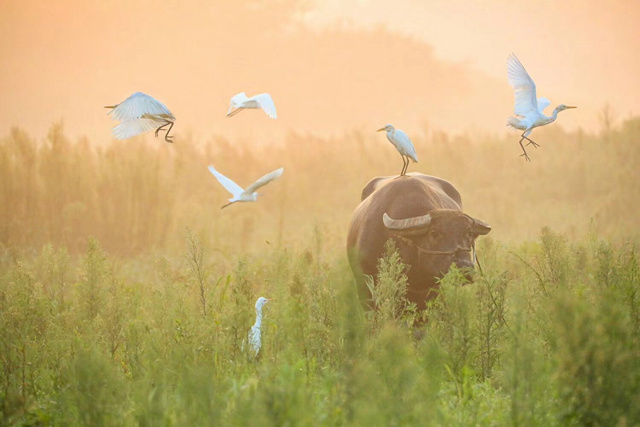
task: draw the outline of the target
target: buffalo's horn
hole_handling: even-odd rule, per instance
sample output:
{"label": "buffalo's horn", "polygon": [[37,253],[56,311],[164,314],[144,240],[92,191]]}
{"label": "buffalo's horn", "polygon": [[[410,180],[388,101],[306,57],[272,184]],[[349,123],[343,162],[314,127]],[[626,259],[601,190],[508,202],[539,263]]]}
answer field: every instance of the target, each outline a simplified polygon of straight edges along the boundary
{"label": "buffalo's horn", "polygon": [[431,216],[428,214],[421,216],[403,219],[399,220],[393,219],[385,212],[383,215],[383,222],[386,228],[392,231],[413,234],[417,232],[424,232],[431,222]]}
{"label": "buffalo's horn", "polygon": [[487,223],[481,220],[474,218],[472,218],[474,223],[473,226],[473,232],[478,235],[485,235],[489,233],[492,229],[492,227]]}

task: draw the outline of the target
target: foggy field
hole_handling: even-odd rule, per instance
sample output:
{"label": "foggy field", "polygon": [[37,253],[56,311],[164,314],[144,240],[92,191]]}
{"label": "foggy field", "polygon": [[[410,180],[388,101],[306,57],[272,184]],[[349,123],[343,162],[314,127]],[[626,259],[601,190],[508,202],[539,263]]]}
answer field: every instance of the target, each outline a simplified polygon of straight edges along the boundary
{"label": "foggy field", "polygon": [[[640,188],[640,118],[633,118],[600,133],[566,132],[559,125],[535,131],[539,149],[530,148],[531,164],[522,159],[515,134],[507,138],[482,134],[449,135],[426,128],[412,136],[421,160],[408,169],[445,178],[461,192],[464,212],[490,223],[494,231],[476,241],[484,272],[469,285],[456,269],[443,279],[440,293],[426,312],[427,323],[416,332],[407,325],[416,314],[399,308],[363,313],[346,259],[346,231],[363,186],[374,176],[398,174],[402,161],[391,145],[374,130],[347,132],[333,139],[291,133],[277,146],[225,140],[194,141],[182,134],[171,145],[149,136],[97,147],[87,140],[69,140],[60,124],[52,126],[46,141],[36,141],[19,128],[0,138],[0,424],[117,425],[634,425],[640,422],[640,274],[638,263]],[[264,189],[256,204],[236,204],[220,211],[228,195],[207,170],[209,163],[244,186],[265,173],[284,165],[284,176]],[[253,306],[258,295],[277,298],[265,307],[261,359],[249,361],[240,348],[254,317]],[[399,264],[387,261],[380,293],[402,282]]]}

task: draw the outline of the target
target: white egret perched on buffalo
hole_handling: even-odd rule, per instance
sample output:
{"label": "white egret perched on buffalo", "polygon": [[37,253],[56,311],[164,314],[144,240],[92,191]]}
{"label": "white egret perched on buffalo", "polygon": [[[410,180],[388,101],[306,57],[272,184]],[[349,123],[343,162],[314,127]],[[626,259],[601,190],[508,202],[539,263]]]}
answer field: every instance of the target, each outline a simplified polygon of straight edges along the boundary
{"label": "white egret perched on buffalo", "polygon": [[511,54],[508,58],[507,64],[508,78],[510,84],[513,88],[515,97],[514,116],[508,118],[507,126],[523,131],[519,143],[523,150],[523,155],[527,161],[531,161],[522,143],[523,139],[530,141],[525,145],[533,144],[534,148],[540,145],[527,137],[532,132],[533,128],[549,124],[556,120],[558,113],[567,109],[576,108],[575,106],[559,105],[555,108],[551,116],[546,116],[543,112],[546,107],[550,105],[550,101],[542,97],[537,99],[536,85],[521,63],[515,55]]}
{"label": "white egret perched on buffalo", "polygon": [[256,191],[263,186],[278,178],[282,175],[284,168],[280,168],[263,176],[250,185],[245,190],[229,178],[223,175],[210,165],[209,170],[226,190],[231,193],[233,197],[229,199],[229,203],[225,204],[220,208],[222,209],[236,202],[256,202],[258,194]]}
{"label": "white egret perched on buffalo", "polygon": [[256,302],[255,306],[256,314],[256,319],[254,324],[248,334],[249,352],[252,357],[256,357],[261,349],[261,331],[262,319],[263,315],[262,313],[262,309],[265,304],[271,300],[264,297],[259,297]]}
{"label": "white egret perched on buffalo", "polygon": [[387,124],[386,126],[377,130],[377,132],[382,131],[386,131],[386,135],[388,139],[394,146],[401,155],[403,160],[403,167],[400,176],[405,175],[409,164],[409,159],[411,159],[417,163],[418,159],[414,146],[406,133],[399,129],[395,129],[393,125]]}
{"label": "white egret perched on buffalo", "polygon": [[111,130],[113,135],[116,139],[126,139],[147,131],[155,129],[155,136],[158,137],[158,132],[167,126],[170,127],[166,130],[165,139],[168,142],[172,142],[173,136],[168,136],[176,119],[164,104],[150,96],[141,92],[136,92],[121,103],[111,106],[104,107],[112,110],[107,114],[113,114],[113,118],[121,122]]}
{"label": "white egret perched on buffalo", "polygon": [[230,106],[228,110],[227,117],[232,117],[244,109],[262,109],[270,118],[275,119],[277,118],[276,108],[271,96],[267,93],[262,93],[251,97],[247,97],[245,92],[234,95],[230,100]]}

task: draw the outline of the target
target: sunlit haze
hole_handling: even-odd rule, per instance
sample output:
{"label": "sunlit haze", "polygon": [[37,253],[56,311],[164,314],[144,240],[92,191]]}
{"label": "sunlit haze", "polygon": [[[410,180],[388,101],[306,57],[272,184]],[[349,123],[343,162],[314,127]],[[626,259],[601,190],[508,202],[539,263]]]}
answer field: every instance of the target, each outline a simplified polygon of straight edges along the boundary
{"label": "sunlit haze", "polygon": [[294,425],[330,426],[371,425],[584,425],[639,426],[640,415],[640,0],[97,0],[0,0],[0,425]]}
{"label": "sunlit haze", "polygon": [[[390,121],[413,133],[424,127],[451,132],[478,130],[499,134],[508,132],[503,123],[512,110],[512,93],[506,79],[506,56],[515,51],[538,85],[538,95],[550,98],[553,106],[564,102],[580,108],[564,116],[560,125],[567,128],[599,129],[598,115],[608,102],[620,120],[638,112],[636,104],[640,88],[640,51],[636,48],[639,37],[640,3],[633,1],[603,3],[594,1],[491,2],[443,1],[399,1],[392,4],[381,0],[304,2],[293,0],[277,2],[232,2],[188,0],[178,2],[128,1],[91,2],[70,0],[53,2],[7,0],[0,5],[0,94],[0,133],[6,134],[11,126],[21,126],[40,139],[53,122],[63,120],[66,131],[73,137],[85,135],[95,142],[108,142],[113,124],[102,107],[122,101],[134,91],[147,92],[166,104],[178,119],[174,132],[206,139],[212,135],[238,136],[271,143],[289,131],[336,136],[349,129],[374,130]],[[279,119],[275,122],[254,111],[229,119],[224,116],[231,96],[241,91],[251,94],[270,91],[278,107]]]}

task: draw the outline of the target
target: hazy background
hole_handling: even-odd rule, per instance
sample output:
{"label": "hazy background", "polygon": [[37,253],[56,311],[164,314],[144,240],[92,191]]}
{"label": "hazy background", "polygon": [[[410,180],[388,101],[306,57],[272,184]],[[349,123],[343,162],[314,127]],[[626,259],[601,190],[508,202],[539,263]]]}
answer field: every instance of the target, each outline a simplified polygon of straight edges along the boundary
{"label": "hazy background", "polygon": [[[383,134],[374,131],[389,122],[410,133],[421,161],[408,169],[447,178],[461,191],[465,211],[492,224],[491,238],[510,244],[536,238],[545,225],[576,238],[593,231],[609,239],[634,240],[640,232],[636,213],[640,207],[640,120],[635,102],[640,91],[639,2],[616,2],[603,7],[594,1],[485,2],[385,1],[318,2],[293,0],[240,2],[119,0],[97,2],[79,1],[2,1],[0,11],[0,246],[36,249],[49,242],[83,252],[89,235],[95,236],[109,251],[128,254],[182,247],[187,226],[223,252],[269,251],[273,246],[296,247],[322,240],[324,249],[342,258],[348,225],[363,186],[374,176],[398,174],[402,160]],[[513,94],[506,78],[506,57],[515,51],[553,105],[564,103],[580,106],[532,134],[543,147],[529,150],[533,162],[524,162],[516,135],[503,125],[513,109]],[[120,102],[137,90],[146,92],[165,103],[177,117],[175,144],[168,144],[149,133],[127,141],[111,141],[112,121],[102,106]],[[218,210],[229,196],[206,169],[209,163],[244,186],[279,166],[286,167],[283,178],[265,188],[258,203]],[[225,117],[230,96],[240,91],[272,93],[280,116],[273,121],[260,111],[247,111],[231,119]]]}
{"label": "hazy background", "polygon": [[[187,0],[0,0],[0,425],[640,425],[640,212],[639,2],[580,0],[409,1]],[[378,128],[390,122],[409,133],[421,161],[408,169],[448,179],[461,193],[465,213],[488,222],[494,229],[476,240],[482,271],[469,287],[457,268],[445,277],[420,329],[409,329],[417,312],[403,306],[404,267],[393,254],[382,262],[373,301],[378,310],[361,312],[346,254],[346,234],[363,186],[374,176],[399,174],[402,159]],[[532,134],[541,147],[530,149],[531,163],[523,160],[517,134],[504,127],[514,105],[505,70],[508,53],[516,52],[552,104],[579,105]],[[138,90],[162,100],[178,118],[173,145],[147,133],[121,142],[110,138],[111,120],[103,106],[120,102]],[[229,195],[206,169],[211,164],[243,186],[282,165],[284,176],[262,189],[257,203],[236,204],[220,211]],[[230,95],[270,91],[278,107],[278,121],[256,110],[225,118]],[[243,347],[258,295],[276,299],[265,308],[260,363],[244,357]]]}
{"label": "hazy background", "polygon": [[[599,113],[608,102],[619,119],[639,113],[635,102],[640,91],[640,28],[640,3],[634,1],[600,2],[585,0],[523,2],[517,1],[425,1],[413,0],[307,1],[297,0],[232,2],[204,0],[161,1],[3,0],[0,4],[0,135],[17,125],[29,130],[36,138],[43,138],[52,122],[62,119],[71,138],[86,135],[95,143],[106,143],[113,123],[101,107],[122,101],[134,91],[144,91],[164,102],[178,118],[175,130],[178,140],[188,132],[198,139],[220,134],[271,143],[292,129],[324,136],[341,134],[345,129],[375,130],[389,121],[412,133],[422,124],[443,131],[484,130],[500,134],[508,132],[503,125],[512,108],[512,93],[506,79],[506,56],[515,51],[538,84],[539,95],[548,97],[554,105],[565,103],[581,107],[562,116],[563,128],[599,129]],[[280,119],[271,121],[261,114],[242,114],[230,121],[224,117],[230,96],[243,90],[250,94],[267,91],[274,96]]]}

